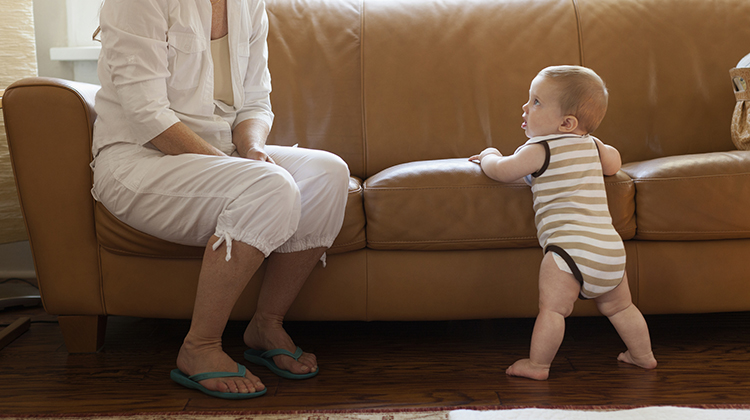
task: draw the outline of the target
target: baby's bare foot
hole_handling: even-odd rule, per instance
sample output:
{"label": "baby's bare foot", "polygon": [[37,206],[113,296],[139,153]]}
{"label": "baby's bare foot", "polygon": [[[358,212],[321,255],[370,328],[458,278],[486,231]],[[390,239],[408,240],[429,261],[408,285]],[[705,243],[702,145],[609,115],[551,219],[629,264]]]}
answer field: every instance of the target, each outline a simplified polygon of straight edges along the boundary
{"label": "baby's bare foot", "polygon": [[636,357],[632,355],[629,351],[620,354],[617,359],[620,361],[631,364],[641,367],[645,369],[652,369],[657,366],[657,362],[652,352],[648,353],[647,355]]}
{"label": "baby's bare foot", "polygon": [[533,363],[530,359],[522,359],[517,361],[506,370],[506,374],[510,376],[515,376],[524,377],[536,380],[544,380],[548,379],[550,366],[545,366]]}

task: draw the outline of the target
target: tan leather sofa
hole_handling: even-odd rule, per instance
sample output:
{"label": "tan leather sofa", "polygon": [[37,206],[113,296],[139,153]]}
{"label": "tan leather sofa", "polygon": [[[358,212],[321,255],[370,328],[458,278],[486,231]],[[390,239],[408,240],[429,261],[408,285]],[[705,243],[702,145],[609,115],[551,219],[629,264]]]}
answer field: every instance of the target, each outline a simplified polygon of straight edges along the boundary
{"label": "tan leather sofa", "polygon": [[[272,98],[276,119],[269,143],[327,149],[345,158],[352,175],[345,225],[329,254],[327,268],[318,265],[287,317],[296,320],[434,320],[536,316],[537,274],[542,255],[535,236],[530,189],[524,184],[502,184],[489,180],[467,157],[491,145],[511,154],[525,139],[519,124],[530,81],[541,68],[556,64],[580,64],[595,69],[607,83],[611,94],[609,113],[595,135],[619,149],[626,165],[606,182],[614,223],[626,243],[629,276],[635,302],[645,314],[750,311],[750,216],[750,152],[734,150],[729,129],[735,100],[727,71],[750,50],[750,3],[746,0],[691,1],[677,0],[333,0],[328,1],[268,0],[270,64],[274,88]],[[95,86],[54,79],[35,78],[20,81],[6,89],[3,108],[16,179],[46,311],[58,315],[69,352],[93,351],[101,347],[107,315],[174,318],[190,318],[202,250],[163,242],[123,225],[92,199],[89,162]],[[263,268],[251,282],[232,313],[235,320],[252,316]],[[596,314],[592,302],[580,301],[575,315]]]}

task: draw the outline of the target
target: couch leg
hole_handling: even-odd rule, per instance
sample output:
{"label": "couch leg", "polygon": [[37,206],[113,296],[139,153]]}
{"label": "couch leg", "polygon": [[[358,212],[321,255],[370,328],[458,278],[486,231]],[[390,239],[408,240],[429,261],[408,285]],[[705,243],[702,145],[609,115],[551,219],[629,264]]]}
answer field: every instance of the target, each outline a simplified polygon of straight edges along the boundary
{"label": "couch leg", "polygon": [[68,353],[93,353],[98,351],[103,347],[105,335],[107,316],[91,315],[93,316],[58,316],[59,323],[67,349]]}

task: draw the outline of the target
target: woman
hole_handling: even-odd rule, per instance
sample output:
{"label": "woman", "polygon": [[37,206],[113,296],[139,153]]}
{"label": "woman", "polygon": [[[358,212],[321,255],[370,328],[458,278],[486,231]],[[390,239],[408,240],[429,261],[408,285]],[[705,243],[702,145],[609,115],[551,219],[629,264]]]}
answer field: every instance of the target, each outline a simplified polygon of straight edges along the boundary
{"label": "woman", "polygon": [[299,148],[264,145],[273,121],[269,95],[271,87],[267,61],[268,21],[263,0],[106,0],[100,13],[102,50],[97,71],[102,87],[96,98],[97,117],[93,140],[94,197],[122,221],[139,230],[171,242],[205,247],[191,326],[177,357],[177,367],[170,376],[178,383],[221,398],[251,398],[266,393],[262,382],[222,351],[221,336],[236,300],[266,256],[269,260],[256,311],[245,332],[246,358],[254,363],[267,365],[284,377],[305,378],[317,374],[316,356],[301,352],[282,327],[283,318],[316,263],[333,242],[343,222],[349,171],[341,158],[326,152]]}

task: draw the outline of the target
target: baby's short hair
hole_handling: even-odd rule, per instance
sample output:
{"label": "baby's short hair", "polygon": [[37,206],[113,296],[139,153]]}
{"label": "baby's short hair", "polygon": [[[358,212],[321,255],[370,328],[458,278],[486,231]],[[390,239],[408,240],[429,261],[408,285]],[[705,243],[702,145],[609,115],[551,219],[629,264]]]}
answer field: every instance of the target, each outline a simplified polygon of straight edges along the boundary
{"label": "baby's short hair", "polygon": [[578,119],[580,127],[588,133],[595,131],[605,116],[608,103],[608,91],[602,79],[591,69],[579,66],[550,66],[539,72],[538,76],[550,78],[559,84],[561,108],[564,115],[573,115]]}

